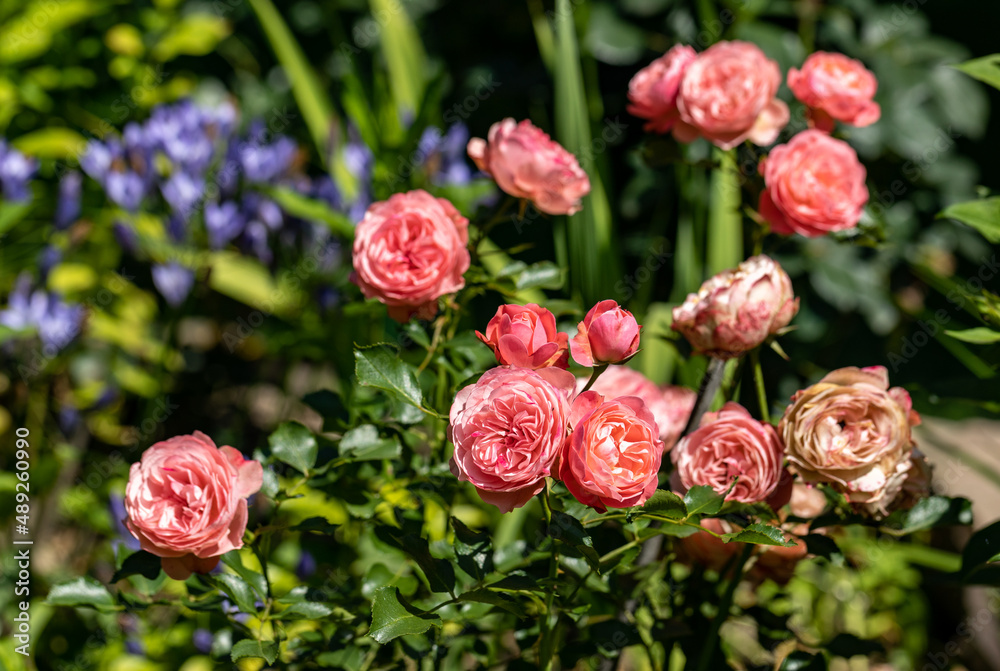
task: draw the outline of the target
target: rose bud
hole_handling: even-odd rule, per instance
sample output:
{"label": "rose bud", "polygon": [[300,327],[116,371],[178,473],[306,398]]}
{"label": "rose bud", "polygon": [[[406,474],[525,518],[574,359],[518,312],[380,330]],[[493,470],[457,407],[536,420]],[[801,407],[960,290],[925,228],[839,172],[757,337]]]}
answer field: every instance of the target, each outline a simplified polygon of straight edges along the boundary
{"label": "rose bud", "polygon": [[139,541],[142,549],[161,558],[162,568],[172,578],[183,581],[194,572],[207,573],[217,566],[221,555],[243,546],[242,537],[248,521],[247,498],[262,487],[263,470],[260,462],[245,459],[239,451],[229,446],[218,448],[206,434],[196,432],[157,443],[145,450],[139,462],[131,465],[125,498],[126,527]]}
{"label": "rose bud", "polygon": [[723,149],[730,149],[748,140],[762,147],[773,143],[790,118],[787,105],[775,96],[781,82],[781,73],[777,63],[767,57],[756,45],[741,41],[723,41],[711,46],[687,66],[683,74],[676,101],[680,119],[673,128],[673,135],[679,142],[690,142],[701,136]]}
{"label": "rose bud", "polygon": [[630,312],[622,308],[613,300],[608,299],[600,302],[593,306],[578,325],[578,333],[570,342],[570,347],[573,358],[580,366],[591,367],[596,365],[621,363],[638,352],[641,327]]}
{"label": "rose bud", "polygon": [[679,118],[676,101],[683,73],[687,66],[696,59],[697,53],[690,46],[676,45],[663,55],[638,72],[629,83],[627,112],[635,116],[647,120],[644,130],[664,133],[670,131]]}
{"label": "rose bud", "polygon": [[498,364],[534,369],[555,366],[564,369],[568,367],[568,335],[557,331],[556,320],[550,311],[535,304],[522,305],[501,305],[488,324],[485,335],[477,331],[476,335],[494,351]]}
{"label": "rose bud", "polygon": [[843,492],[849,499],[883,513],[902,487],[906,473],[911,467],[912,438],[911,427],[919,423],[919,417],[912,409],[909,395],[901,388],[889,388],[888,373],[883,366],[861,369],[852,367],[835,370],[810,387],[795,393],[778,426],[791,468],[807,482],[826,482]]}
{"label": "rose bud", "polygon": [[787,76],[787,83],[795,97],[809,108],[810,121],[817,129],[828,132],[833,130],[835,120],[858,127],[869,126],[880,118],[880,106],[872,101],[878,85],[873,73],[866,69],[862,63],[843,54],[818,51],[808,57],[800,70],[790,69]]}
{"label": "rose bud", "polygon": [[790,278],[780,266],[767,256],[759,255],[742,262],[735,270],[727,270],[707,280],[700,288],[697,294],[689,294],[683,304],[674,308],[672,328],[684,335],[695,350],[716,358],[725,359],[742,355],[760,345],[768,338],[787,326],[798,310],[799,300],[794,297]]}
{"label": "rose bud", "polygon": [[450,466],[455,476],[474,485],[483,501],[495,505],[504,513],[522,506],[542,490],[568,434],[569,414],[569,395],[573,392],[574,377],[566,371],[556,368],[545,368],[534,371],[523,368],[498,367],[488,371],[474,384],[467,386],[458,392],[450,412],[449,436],[455,447]]}
{"label": "rose bud", "polygon": [[468,222],[447,199],[433,197],[422,189],[404,193],[396,193],[387,200],[373,203],[357,226],[353,247],[354,272],[351,278],[360,288],[366,298],[374,298],[387,305],[389,316],[398,321],[405,322],[415,315],[423,319],[431,319],[437,312],[437,300],[442,296],[456,292],[464,286],[463,274],[470,266],[470,255],[466,247],[468,240]]}
{"label": "rose bud", "polygon": [[[697,395],[693,390],[677,386],[658,386],[639,372],[625,366],[609,366],[590,388],[608,398],[616,398],[622,396],[635,396],[641,399],[652,414],[658,429],[658,436],[664,442],[664,451],[669,451],[678,440],[694,407]],[[577,392],[583,391],[588,381],[586,378],[577,378]]]}
{"label": "rose bud", "polygon": [[493,178],[504,192],[517,198],[530,200],[542,212],[553,215],[572,214],[581,209],[581,199],[590,192],[590,181],[574,156],[528,120],[517,123],[511,117],[492,125],[488,134],[488,141],[472,137],[467,146],[467,152],[479,169]]}
{"label": "rose bud", "polygon": [[806,130],[795,135],[788,143],[775,147],[762,162],[761,170],[765,183],[765,189],[760,195],[759,214],[770,223],[772,232],[785,235],[797,233],[806,237],[817,237],[832,232],[848,230],[857,226],[869,197],[865,169],[851,146],[818,130]]}
{"label": "rose bud", "polygon": [[670,455],[676,468],[673,483],[683,492],[697,485],[709,486],[719,494],[726,494],[726,500],[748,503],[764,502],[774,493],[782,479],[783,448],[774,426],[756,421],[744,407],[728,401],[718,413],[706,413],[699,428],[680,440]]}
{"label": "rose bud", "polygon": [[593,390],[578,395],[572,405],[570,421],[573,429],[559,460],[559,477],[576,499],[602,513],[609,508],[624,508],[641,505],[656,491],[663,450],[653,416],[640,398],[630,396],[608,399]]}

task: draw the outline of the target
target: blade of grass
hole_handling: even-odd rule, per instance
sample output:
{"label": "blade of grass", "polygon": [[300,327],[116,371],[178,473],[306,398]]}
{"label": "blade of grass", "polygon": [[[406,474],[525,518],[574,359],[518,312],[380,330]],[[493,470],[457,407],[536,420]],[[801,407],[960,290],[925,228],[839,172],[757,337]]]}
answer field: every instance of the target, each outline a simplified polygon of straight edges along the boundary
{"label": "blade of grass", "polygon": [[720,166],[712,172],[709,202],[706,261],[708,274],[715,274],[727,269],[734,268],[743,260],[743,246],[740,186],[735,161],[735,150],[726,151],[715,149],[714,154]]}
{"label": "blade of grass", "polygon": [[380,47],[385,58],[390,80],[390,86],[398,111],[416,112],[423,95],[426,82],[426,56],[419,36],[401,0],[370,0],[369,5],[373,15],[381,28]]}

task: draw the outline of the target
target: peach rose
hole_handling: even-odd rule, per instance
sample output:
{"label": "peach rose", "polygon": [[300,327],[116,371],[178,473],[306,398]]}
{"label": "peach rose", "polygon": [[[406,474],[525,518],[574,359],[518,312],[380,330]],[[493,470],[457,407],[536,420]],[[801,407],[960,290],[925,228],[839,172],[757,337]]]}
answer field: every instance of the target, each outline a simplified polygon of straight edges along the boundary
{"label": "peach rose", "polygon": [[722,41],[710,47],[699,55],[684,71],[677,96],[678,122],[673,128],[674,137],[681,142],[690,142],[701,136],[724,149],[730,149],[747,140],[762,146],[772,144],[789,119],[788,106],[775,96],[781,82],[781,72],[776,62],[768,58],[756,45],[741,41]]}
{"label": "peach rose", "polygon": [[901,388],[890,389],[887,370],[880,366],[861,369],[852,367],[835,370],[810,387],[795,393],[778,426],[791,467],[807,482],[827,482],[842,491],[850,500],[883,512],[899,492],[910,468],[913,445],[911,427],[920,423],[919,415],[913,411],[909,395]]}
{"label": "peach rose", "polygon": [[472,138],[467,145],[467,153],[481,170],[492,177],[503,191],[512,196],[532,201],[540,211],[554,215],[575,213],[581,209],[581,199],[590,192],[590,181],[574,156],[528,120],[517,123],[511,117],[492,125],[488,134],[488,142],[480,138]]}
{"label": "peach rose", "polygon": [[880,118],[880,106],[872,101],[878,85],[873,73],[866,69],[862,63],[843,54],[818,51],[808,57],[800,70],[793,68],[788,71],[787,82],[795,97],[809,108],[810,121],[817,129],[829,132],[833,130],[835,120],[859,127],[868,126]]}
{"label": "peach rose", "polygon": [[[708,486],[721,495],[729,491],[725,499],[747,503],[765,502],[777,489],[783,474],[783,449],[777,433],[773,426],[755,420],[744,407],[728,401],[718,413],[706,413],[699,428],[680,440],[670,454],[676,469],[674,482],[679,483],[682,492],[696,485]],[[735,478],[736,483],[729,492]]]}
{"label": "peach rose", "polygon": [[789,505],[789,510],[792,515],[804,519],[813,519],[820,516],[830,506],[826,495],[815,485],[796,480],[793,484]]}
{"label": "peach rose", "polygon": [[260,462],[245,459],[239,451],[229,446],[218,448],[206,434],[197,432],[156,443],[144,451],[139,462],[131,465],[125,498],[126,526],[139,541],[142,549],[160,557],[164,571],[172,578],[183,581],[194,572],[207,573],[217,565],[221,554],[243,547],[242,538],[248,519],[247,498],[261,488],[263,471]]}
{"label": "peach rose", "polygon": [[620,363],[637,353],[639,344],[641,327],[630,312],[622,308],[613,300],[608,299],[600,302],[593,306],[578,325],[578,333],[570,342],[570,347],[573,358],[580,366],[591,367],[596,365]]}
{"label": "peach rose", "polygon": [[430,319],[437,313],[437,300],[442,296],[456,292],[464,286],[463,275],[470,265],[470,255],[466,247],[468,240],[468,222],[447,199],[436,198],[421,189],[404,193],[396,193],[387,200],[373,203],[357,226],[353,247],[354,272],[351,279],[358,285],[366,298],[376,298],[387,306],[390,317],[401,322],[408,321],[415,313],[419,318]]}
{"label": "peach rose", "polygon": [[[786,585],[794,575],[798,563],[808,555],[807,545],[803,539],[795,534],[784,530],[784,535],[787,540],[795,542],[794,546],[789,547],[765,545],[759,546],[756,556],[756,560],[747,572],[747,578],[751,583],[758,584],[769,579],[780,585]],[[809,533],[808,525],[800,525],[796,530],[801,533]]]}
{"label": "peach rose", "polygon": [[557,331],[556,319],[550,311],[535,304],[522,305],[501,305],[488,324],[485,335],[477,331],[476,335],[494,351],[498,364],[534,369],[555,366],[564,369],[568,367],[568,335]]}
{"label": "peach rose", "polygon": [[680,117],[676,102],[682,76],[687,66],[696,59],[697,54],[692,47],[684,45],[675,45],[670,50],[641,70],[630,80],[628,96],[629,104],[626,111],[635,116],[649,121],[644,125],[644,130],[664,133],[670,131]]}
{"label": "peach rose", "polygon": [[695,350],[716,358],[733,358],[751,350],[788,325],[798,310],[800,300],[794,297],[791,281],[781,266],[768,257],[761,255],[745,260],[734,270],[727,270],[707,280],[696,294],[689,294],[683,304],[674,308],[672,328],[683,334]]}
{"label": "peach rose", "polygon": [[[641,373],[626,366],[609,366],[590,389],[608,398],[616,398],[622,396],[634,396],[641,399],[652,414],[658,429],[658,436],[664,442],[664,451],[669,451],[678,440],[694,407],[697,395],[693,390],[677,386],[658,386]],[[577,378],[577,390],[581,392],[588,382],[587,378]]]}
{"label": "peach rose", "polygon": [[583,503],[602,513],[609,508],[625,508],[643,504],[656,491],[663,450],[654,417],[639,397],[630,396],[608,399],[593,390],[579,394],[572,404],[570,421],[573,429],[559,460],[559,476],[573,496]]}
{"label": "peach rose", "polygon": [[534,371],[523,368],[497,367],[488,371],[474,384],[467,386],[458,392],[450,412],[449,438],[455,446],[449,467],[455,476],[474,485],[483,501],[495,505],[504,513],[525,504],[544,487],[544,478],[550,475],[568,433],[569,417],[569,395],[573,392],[574,377],[566,371],[556,368],[545,368]]}
{"label": "peach rose", "polygon": [[808,237],[817,237],[832,232],[854,228],[860,220],[869,195],[866,183],[866,170],[849,144],[818,130],[807,130],[797,134],[786,144],[775,147],[761,164],[766,188],[760,196],[759,211],[761,216],[770,223],[773,232],[788,235],[796,233]]}

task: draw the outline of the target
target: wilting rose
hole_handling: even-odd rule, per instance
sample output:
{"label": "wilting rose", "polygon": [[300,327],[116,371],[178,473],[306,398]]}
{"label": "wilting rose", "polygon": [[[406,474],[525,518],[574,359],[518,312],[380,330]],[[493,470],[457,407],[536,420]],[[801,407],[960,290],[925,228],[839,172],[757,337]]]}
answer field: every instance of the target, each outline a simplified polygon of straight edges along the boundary
{"label": "wilting rose", "polygon": [[578,325],[578,333],[570,342],[570,347],[573,358],[580,366],[591,367],[602,364],[610,364],[623,362],[638,351],[641,327],[630,312],[622,308],[613,300],[608,299],[600,302],[593,306]]}
{"label": "wilting rose", "polygon": [[629,104],[627,109],[630,114],[646,120],[645,130],[663,133],[670,131],[680,117],[676,102],[681,80],[686,67],[696,59],[697,54],[692,47],[684,45],[676,45],[663,55],[638,72],[630,81],[628,94]]}
{"label": "wilting rose", "polygon": [[911,463],[912,440],[911,427],[919,423],[919,415],[913,411],[909,395],[901,388],[889,388],[888,373],[882,366],[861,369],[852,367],[835,370],[813,385],[795,393],[777,428],[783,437],[790,466],[807,482],[828,482],[843,492],[852,501],[884,509],[899,492]]}
{"label": "wilting rose", "polygon": [[684,491],[697,485],[709,486],[719,494],[728,494],[725,499],[748,503],[765,502],[776,490],[782,478],[783,449],[776,430],[771,425],[756,421],[744,407],[729,401],[718,413],[706,413],[699,428],[680,440],[670,454],[675,466],[676,480]]}
{"label": "wilting rose", "polygon": [[366,298],[375,298],[387,305],[389,316],[403,323],[415,314],[420,318],[429,319],[437,313],[437,300],[442,296],[456,292],[464,286],[463,274],[470,266],[470,255],[466,247],[468,240],[468,222],[448,200],[434,197],[422,189],[404,193],[396,193],[387,200],[372,204],[356,228],[353,251],[354,280]]}
{"label": "wilting rose", "polygon": [[880,118],[880,106],[872,100],[878,87],[873,73],[866,69],[862,63],[843,54],[819,51],[812,54],[808,57],[800,70],[793,68],[788,71],[787,82],[794,95],[810,109],[810,120],[817,129],[829,132],[833,129],[834,120],[860,127],[868,126]]}
{"label": "wilting rose", "polygon": [[556,319],[550,311],[535,304],[522,305],[501,305],[487,326],[485,335],[477,331],[476,335],[494,351],[497,360],[500,364],[533,369],[555,366],[564,369],[568,367],[568,335],[557,331]]}
{"label": "wilting rose", "polygon": [[711,46],[686,67],[682,77],[676,101],[680,119],[673,127],[673,135],[680,142],[690,142],[701,136],[724,149],[730,149],[749,139],[752,143],[764,146],[773,143],[790,118],[787,105],[775,96],[781,82],[781,72],[776,62],[768,58],[756,45],[741,41],[724,41]]}
{"label": "wilting rose", "polygon": [[568,433],[569,419],[569,395],[573,392],[574,377],[566,371],[556,368],[545,368],[534,371],[523,368],[499,367],[487,371],[476,383],[459,391],[451,408],[449,433],[455,449],[450,464],[452,474],[476,487],[483,501],[495,505],[504,513],[525,504],[544,487],[544,478],[550,475]]}
{"label": "wilting rose", "polygon": [[729,358],[738,356],[758,346],[787,325],[798,311],[799,301],[793,294],[791,280],[782,268],[768,256],[759,255],[744,261],[734,270],[727,270],[707,280],[696,294],[689,294],[684,303],[673,309],[673,329],[683,334],[695,350],[717,358]]}
{"label": "wilting rose", "polygon": [[573,430],[559,459],[559,476],[570,492],[582,503],[603,513],[609,508],[624,508],[641,505],[656,491],[663,450],[654,417],[639,397],[630,396],[608,399],[593,390],[578,395],[572,405],[570,422]]}
{"label": "wilting rose", "polygon": [[[664,442],[664,451],[669,451],[678,440],[694,407],[697,395],[693,390],[677,386],[658,386],[641,373],[626,366],[609,366],[590,389],[608,398],[616,398],[622,396],[635,396],[641,399],[652,414],[658,429],[659,438]],[[581,392],[588,382],[588,378],[577,378],[577,390]]]}
{"label": "wilting rose", "polygon": [[808,237],[817,237],[832,232],[853,229],[860,220],[870,194],[865,183],[866,170],[849,144],[818,130],[807,130],[797,134],[786,144],[775,147],[762,163],[765,188],[760,197],[759,210],[761,216],[770,223],[773,232],[788,235],[796,233]]}
{"label": "wilting rose", "polygon": [[164,571],[173,579],[184,580],[194,572],[207,573],[217,565],[221,555],[243,546],[242,537],[248,521],[247,498],[261,488],[263,471],[260,462],[245,459],[239,451],[229,446],[217,447],[207,435],[197,431],[191,435],[178,436],[152,445],[142,455],[140,461],[131,465],[125,498],[126,526],[139,541],[142,549],[160,557]]}
{"label": "wilting rose", "polygon": [[472,138],[467,145],[467,151],[480,170],[492,176],[502,190],[511,196],[531,200],[540,211],[554,215],[575,213],[581,209],[581,199],[590,192],[590,181],[574,156],[528,120],[517,123],[511,117],[492,125],[488,134],[488,142],[480,138]]}

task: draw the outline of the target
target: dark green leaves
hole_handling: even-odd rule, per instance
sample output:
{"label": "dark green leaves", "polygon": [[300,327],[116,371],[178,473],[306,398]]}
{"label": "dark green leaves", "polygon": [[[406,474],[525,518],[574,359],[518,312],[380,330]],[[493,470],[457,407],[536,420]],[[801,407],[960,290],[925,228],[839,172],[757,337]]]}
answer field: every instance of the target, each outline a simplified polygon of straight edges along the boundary
{"label": "dark green leaves", "polygon": [[264,658],[268,664],[273,664],[277,658],[279,653],[279,646],[277,642],[273,641],[259,641],[247,639],[237,642],[233,647],[231,653],[231,658],[233,662],[246,658]]}
{"label": "dark green leaves", "polygon": [[378,345],[368,348],[355,349],[355,371],[359,384],[383,390],[393,399],[406,405],[423,410],[423,401],[422,392],[416,377],[416,370],[398,357],[395,351],[386,345]]}
{"label": "dark green leaves", "polygon": [[86,577],[80,577],[71,581],[54,586],[50,591],[47,600],[48,604],[56,606],[84,606],[94,608],[102,612],[107,612],[121,609],[105,586],[92,578]]}
{"label": "dark green leaves", "polygon": [[269,442],[273,456],[284,463],[305,474],[315,465],[318,449],[316,440],[312,433],[304,426],[297,422],[284,422],[269,438]]}
{"label": "dark green leaves", "polygon": [[707,515],[715,515],[721,510],[724,500],[722,496],[717,493],[710,487],[702,485],[698,485],[689,489],[684,498],[684,502],[687,508],[688,515],[702,514]]}
{"label": "dark green leaves", "polygon": [[685,519],[688,515],[688,509],[683,499],[673,492],[664,490],[656,490],[653,495],[641,508],[641,512],[653,515],[660,516],[672,519]]}
{"label": "dark green leaves", "polygon": [[419,634],[426,631],[432,626],[441,626],[441,619],[436,615],[421,612],[408,605],[395,587],[385,586],[376,590],[372,602],[372,624],[369,631],[369,635],[380,644],[384,644],[402,635]]}
{"label": "dark green leaves", "polygon": [[723,535],[725,542],[738,542],[762,545],[769,545],[787,547],[791,547],[796,544],[791,541],[787,541],[781,531],[777,528],[766,524],[758,523],[754,523],[739,531]]}
{"label": "dark green leaves", "polygon": [[375,531],[377,537],[384,542],[402,551],[414,559],[425,575],[431,590],[437,592],[450,592],[454,589],[455,581],[454,567],[449,561],[433,557],[430,552],[428,541],[420,536],[412,533],[407,533],[394,527],[380,526]]}
{"label": "dark green leaves", "polygon": [[112,577],[111,582],[113,583],[133,575],[140,575],[148,579],[153,580],[157,578],[161,569],[161,562],[160,558],[148,552],[141,550],[129,556],[122,562],[122,566]]}
{"label": "dark green leaves", "polygon": [[564,272],[555,264],[549,261],[545,261],[529,265],[521,261],[514,261],[499,272],[495,277],[499,280],[507,280],[513,284],[514,289],[519,290],[534,288],[540,288],[557,289],[562,288],[564,280]]}
{"label": "dark green leaves", "polygon": [[1000,243],[1000,197],[993,197],[984,199],[955,204],[948,207],[938,214],[938,218],[946,218],[955,219],[979,231],[986,239],[995,244]]}
{"label": "dark green leaves", "polygon": [[1000,332],[986,327],[978,327],[959,331],[946,330],[945,333],[955,339],[974,344],[990,344],[1000,342]]}
{"label": "dark green leaves", "polygon": [[493,561],[493,551],[489,534],[485,532],[474,532],[456,518],[452,517],[451,521],[455,532],[455,550],[460,568],[473,578],[481,581],[494,570]]}
{"label": "dark green leaves", "polygon": [[373,425],[367,424],[352,429],[345,433],[340,443],[340,456],[353,461],[377,460],[382,459],[390,459],[398,457],[401,451],[401,446],[397,438],[381,438],[378,434],[378,429]]}
{"label": "dark green leaves", "polygon": [[951,498],[940,496],[932,496],[921,500],[911,509],[906,513],[900,533],[908,533],[940,526],[961,525],[972,523],[971,503],[967,499],[961,498]]}
{"label": "dark green leaves", "polygon": [[552,523],[549,528],[549,535],[561,543],[567,549],[571,549],[570,556],[582,556],[597,573],[600,569],[600,561],[597,553],[593,546],[593,542],[590,535],[576,518],[561,511],[552,511]]}
{"label": "dark green leaves", "polygon": [[970,76],[995,88],[1000,89],[1000,53],[991,55],[971,60],[951,66]]}
{"label": "dark green leaves", "polygon": [[1000,561],[1000,521],[995,523],[973,534],[962,553],[962,566],[961,570],[963,579],[969,582],[978,582],[986,573],[995,575],[995,571],[987,571],[991,568],[990,564]]}
{"label": "dark green leaves", "polygon": [[238,576],[226,573],[216,575],[214,579],[218,586],[242,612],[254,615],[257,611],[255,604],[256,600],[253,590],[248,583]]}
{"label": "dark green leaves", "polygon": [[815,655],[802,651],[794,651],[786,657],[780,668],[780,671],[827,671],[827,664],[825,658],[820,654]]}

